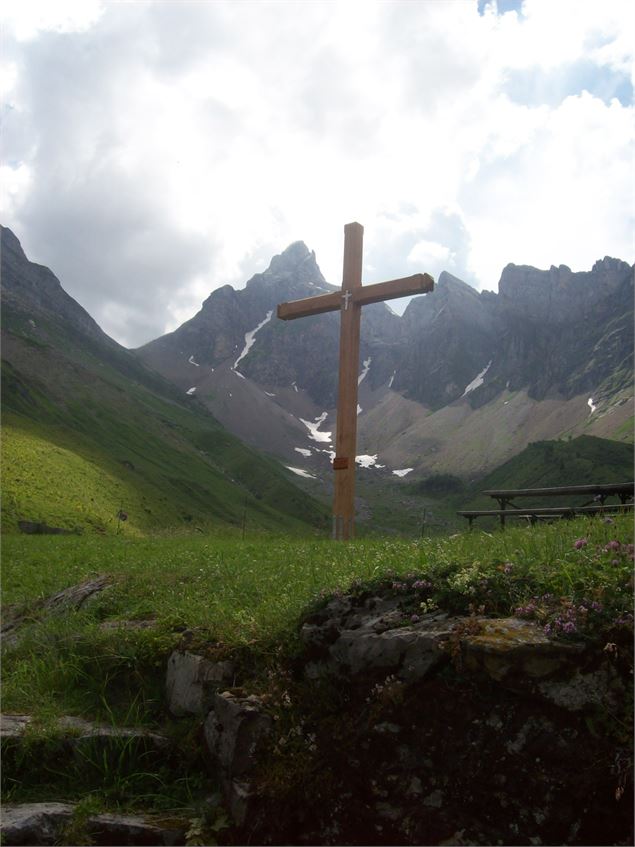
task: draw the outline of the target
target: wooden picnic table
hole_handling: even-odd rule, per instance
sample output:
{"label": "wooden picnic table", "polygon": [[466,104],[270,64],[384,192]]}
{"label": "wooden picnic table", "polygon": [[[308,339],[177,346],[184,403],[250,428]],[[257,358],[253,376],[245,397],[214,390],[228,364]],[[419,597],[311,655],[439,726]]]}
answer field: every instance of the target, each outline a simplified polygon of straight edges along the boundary
{"label": "wooden picnic table", "polygon": [[[633,482],[622,483],[570,486],[527,489],[487,490],[482,493],[498,501],[500,508],[489,510],[475,510],[459,511],[458,514],[468,519],[470,529],[474,519],[483,516],[499,516],[503,529],[507,517],[523,517],[534,523],[540,518],[555,517],[563,517],[570,518],[580,514],[614,513],[633,509],[633,498],[635,486]],[[560,507],[523,507],[513,501],[518,498],[529,497],[550,497],[553,496],[588,496],[590,500],[579,506],[572,505]],[[610,497],[617,497],[621,503],[606,505],[605,500]]]}

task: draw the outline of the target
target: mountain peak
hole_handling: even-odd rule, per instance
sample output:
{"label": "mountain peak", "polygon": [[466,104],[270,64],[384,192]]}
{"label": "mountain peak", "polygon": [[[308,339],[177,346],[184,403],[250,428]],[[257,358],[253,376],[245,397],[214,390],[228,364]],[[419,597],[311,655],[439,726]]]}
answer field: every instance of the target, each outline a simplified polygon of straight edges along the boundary
{"label": "mountain peak", "polygon": [[289,271],[293,270],[310,258],[315,262],[315,253],[310,251],[303,241],[296,241],[291,244],[280,254],[274,256],[270,263],[269,270],[275,273]]}
{"label": "mountain peak", "polygon": [[316,262],[315,252],[309,250],[304,241],[296,241],[291,244],[280,254],[275,255],[271,260],[268,268],[263,272],[255,275],[246,283],[246,288],[251,290],[254,285],[258,288],[274,288],[280,291],[281,295],[293,297],[306,296],[307,292],[302,288],[308,285],[322,287],[327,285]]}
{"label": "mountain peak", "polygon": [[26,256],[19,240],[15,234],[8,228],[0,224],[0,233],[3,251],[9,250],[17,254],[22,259],[26,261]]}

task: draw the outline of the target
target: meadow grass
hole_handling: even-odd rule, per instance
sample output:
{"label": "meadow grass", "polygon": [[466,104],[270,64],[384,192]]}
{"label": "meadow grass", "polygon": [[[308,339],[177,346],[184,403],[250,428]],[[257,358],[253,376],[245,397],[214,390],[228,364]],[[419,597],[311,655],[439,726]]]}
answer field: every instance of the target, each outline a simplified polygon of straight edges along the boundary
{"label": "meadow grass", "polygon": [[[297,630],[304,614],[336,593],[380,590],[401,593],[409,610],[405,623],[436,607],[458,614],[521,615],[552,629],[552,635],[569,638],[610,638],[617,625],[632,629],[632,522],[630,517],[583,519],[533,527],[512,527],[503,532],[466,531],[449,537],[414,540],[361,540],[350,543],[272,537],[245,541],[204,537],[5,536],[3,540],[3,602],[8,617],[21,612],[28,619],[17,642],[4,647],[2,711],[32,714],[34,739],[55,738],[57,717],[70,713],[120,725],[146,725],[175,734],[195,731],[187,724],[175,725],[166,714],[164,687],[167,656],[188,636],[188,650],[200,647],[210,656],[231,657],[243,665],[241,675],[266,684],[266,672],[298,648]],[[103,774],[91,766],[91,792],[107,805],[135,803],[143,793],[146,802],[165,808],[171,795],[187,806],[188,773],[199,771],[185,760],[172,774],[178,785],[171,786],[169,773],[156,776],[166,787],[146,785],[137,771],[115,767]],[[78,610],[43,615],[38,601],[98,574],[109,575],[112,584]],[[51,796],[36,757],[28,764],[37,770],[6,789],[10,797]],[[88,780],[81,769],[68,775],[68,797]],[[117,620],[151,622],[141,629],[111,626]],[[134,779],[134,803],[123,788]],[[178,749],[195,750],[197,745],[186,740]]]}
{"label": "meadow grass", "polygon": [[[274,538],[246,541],[200,537],[148,538],[112,537],[42,537],[6,536],[3,541],[3,603],[28,609],[32,602],[100,573],[112,576],[113,585],[92,602],[85,613],[88,621],[153,618],[159,626],[201,628],[216,640],[237,645],[280,638],[293,629],[302,610],[321,594],[346,589],[353,583],[412,573],[430,576],[455,604],[474,595],[479,581],[496,578],[489,604],[497,612],[513,611],[512,606],[540,592],[569,596],[597,592],[619,595],[632,563],[625,557],[603,552],[605,545],[618,540],[624,546],[632,541],[632,521],[628,515],[611,519],[583,519],[533,527],[512,527],[503,532],[463,532],[449,537],[412,540],[362,540],[342,545],[328,541]],[[498,585],[501,563],[512,563],[512,572],[506,575],[507,590]],[[576,549],[575,540],[588,537],[588,543]]]}

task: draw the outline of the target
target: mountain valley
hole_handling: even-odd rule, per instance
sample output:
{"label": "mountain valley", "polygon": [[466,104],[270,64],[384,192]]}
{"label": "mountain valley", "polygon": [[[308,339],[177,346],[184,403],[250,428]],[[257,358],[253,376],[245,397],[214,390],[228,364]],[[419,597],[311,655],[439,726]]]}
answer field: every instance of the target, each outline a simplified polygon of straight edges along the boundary
{"label": "mountain valley", "polygon": [[[78,303],[67,295],[51,271],[28,261],[13,233],[2,228],[4,530],[14,531],[19,520],[42,521],[67,529],[122,531],[117,515],[126,513],[126,532],[242,528],[325,531],[332,485],[339,328],[337,312],[286,323],[275,318],[278,303],[337,290],[321,274],[314,252],[296,241],[238,291],[227,285],[212,291],[197,314],[174,331],[130,352],[108,337]],[[452,523],[453,502],[411,495],[411,482],[450,474],[471,491],[480,479],[536,442],[592,436],[628,443],[633,441],[633,272],[626,263],[606,257],[588,272],[574,273],[564,266],[546,271],[510,265],[503,270],[498,293],[477,291],[449,273],[442,273],[432,293],[412,299],[401,318],[382,302],[363,308],[359,379],[358,452],[358,515],[362,531],[417,531],[426,503],[444,526]]]}

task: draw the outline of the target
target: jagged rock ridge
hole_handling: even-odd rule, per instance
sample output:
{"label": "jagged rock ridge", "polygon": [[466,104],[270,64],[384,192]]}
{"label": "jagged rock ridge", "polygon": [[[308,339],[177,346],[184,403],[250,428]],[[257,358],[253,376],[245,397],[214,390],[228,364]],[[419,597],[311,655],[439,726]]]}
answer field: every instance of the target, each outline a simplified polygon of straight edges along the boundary
{"label": "jagged rock ridge", "polygon": [[[593,425],[625,399],[632,386],[633,314],[633,271],[625,262],[607,257],[595,263],[591,271],[575,273],[563,265],[546,271],[510,264],[503,271],[497,292],[479,292],[448,272],[441,273],[433,293],[412,299],[402,318],[380,303],[363,310],[360,358],[360,453],[389,453],[394,468],[401,463],[431,469],[436,461],[452,471],[486,470],[524,448],[529,441]],[[336,312],[284,323],[275,319],[276,304],[331,290],[306,244],[296,241],[237,292],[228,285],[210,294],[199,313],[177,330],[137,350],[142,359],[210,406],[223,423],[251,443],[289,459],[295,450],[316,451],[299,419],[316,419],[328,409],[327,427],[333,430],[337,383],[339,322]],[[471,412],[490,410],[486,430],[503,428],[500,441],[510,442],[499,451],[482,441],[481,451],[492,457],[467,457],[459,451],[453,460],[444,445]],[[249,379],[252,396],[241,405],[236,399],[249,389],[223,377],[205,375],[192,364],[236,372]],[[594,433],[606,437],[625,423],[625,409],[617,417],[607,417]],[[245,421],[258,390],[270,399],[258,407],[259,432]],[[496,404],[517,409],[512,422],[494,410]],[[586,421],[591,408],[597,409],[596,419]],[[283,431],[271,419],[284,418]]]}

